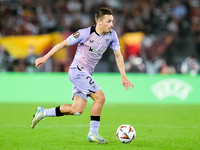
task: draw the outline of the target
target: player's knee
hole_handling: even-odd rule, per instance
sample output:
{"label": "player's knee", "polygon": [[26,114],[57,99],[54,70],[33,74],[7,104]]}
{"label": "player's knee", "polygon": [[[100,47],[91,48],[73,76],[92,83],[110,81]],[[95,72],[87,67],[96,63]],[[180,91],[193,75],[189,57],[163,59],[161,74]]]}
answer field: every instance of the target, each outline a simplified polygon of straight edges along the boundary
{"label": "player's knee", "polygon": [[99,103],[104,104],[106,99],[104,95],[100,97],[99,96],[98,101]]}
{"label": "player's knee", "polygon": [[94,103],[98,103],[102,105],[104,104],[106,99],[104,93],[100,90],[98,91],[94,94],[91,94],[91,98],[96,102]]}

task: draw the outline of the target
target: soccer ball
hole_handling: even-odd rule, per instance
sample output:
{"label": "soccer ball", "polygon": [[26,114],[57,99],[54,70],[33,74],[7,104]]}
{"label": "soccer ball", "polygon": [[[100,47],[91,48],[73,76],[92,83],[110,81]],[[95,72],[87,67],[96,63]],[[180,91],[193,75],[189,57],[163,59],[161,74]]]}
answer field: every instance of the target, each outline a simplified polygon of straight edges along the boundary
{"label": "soccer ball", "polygon": [[119,127],[116,132],[117,139],[121,142],[124,143],[129,143],[134,140],[134,139],[136,136],[136,132],[134,128],[130,125],[126,124],[124,124],[120,126]]}

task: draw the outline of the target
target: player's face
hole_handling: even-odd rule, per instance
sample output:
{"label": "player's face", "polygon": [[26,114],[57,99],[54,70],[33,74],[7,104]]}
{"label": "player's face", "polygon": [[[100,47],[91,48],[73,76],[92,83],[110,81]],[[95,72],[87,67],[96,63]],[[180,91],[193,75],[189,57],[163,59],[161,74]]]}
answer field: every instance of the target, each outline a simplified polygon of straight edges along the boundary
{"label": "player's face", "polygon": [[113,26],[113,16],[111,15],[104,15],[104,16],[101,21],[101,27],[104,33],[106,33],[110,32],[110,30]]}

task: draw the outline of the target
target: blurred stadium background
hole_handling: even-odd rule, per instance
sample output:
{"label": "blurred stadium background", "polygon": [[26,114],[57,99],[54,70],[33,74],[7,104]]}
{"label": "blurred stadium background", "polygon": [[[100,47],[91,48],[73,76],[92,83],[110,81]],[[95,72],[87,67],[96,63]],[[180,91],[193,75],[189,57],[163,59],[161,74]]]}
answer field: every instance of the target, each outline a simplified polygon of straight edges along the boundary
{"label": "blurred stadium background", "polygon": [[[66,96],[64,91],[71,91],[71,86],[66,87],[68,84],[66,73],[63,80],[63,72],[67,73],[68,69],[76,50],[76,45],[62,50],[55,55],[43,66],[39,69],[34,68],[34,60],[38,57],[45,55],[52,47],[63,40],[71,34],[79,29],[95,24],[94,18],[94,14],[96,10],[103,6],[111,8],[114,13],[114,28],[119,36],[122,53],[124,57],[126,70],[131,81],[135,86],[134,92],[129,93],[126,99],[138,99],[135,101],[143,101],[140,99],[146,99],[144,93],[148,93],[153,101],[157,102],[170,97],[174,97],[178,102],[189,101],[199,103],[198,97],[199,81],[199,77],[200,67],[199,63],[200,57],[200,4],[199,0],[56,0],[58,1],[50,0],[0,0],[0,82],[0,101],[4,102],[6,101],[36,99],[40,100],[45,99],[40,95],[41,98],[32,96],[30,89],[34,90],[39,85],[35,84],[44,76],[48,77],[40,81],[43,85],[40,91],[48,90],[51,83],[53,87],[60,84],[56,82],[52,84],[52,80],[60,79],[67,83],[60,89],[64,89],[61,98]],[[112,50],[108,48],[95,70],[98,82],[103,89],[109,89],[113,87],[107,84],[111,81],[115,87],[120,88],[120,77],[114,74],[119,71],[116,66]],[[31,93],[24,97],[17,89],[21,89],[24,93]],[[111,97],[107,96],[111,99],[117,98],[121,99],[124,97]],[[117,76],[112,80],[110,76]],[[120,95],[127,95],[126,92]],[[53,98],[53,95],[46,98]],[[50,81],[46,80],[49,76]],[[103,81],[110,80],[106,83]]]}

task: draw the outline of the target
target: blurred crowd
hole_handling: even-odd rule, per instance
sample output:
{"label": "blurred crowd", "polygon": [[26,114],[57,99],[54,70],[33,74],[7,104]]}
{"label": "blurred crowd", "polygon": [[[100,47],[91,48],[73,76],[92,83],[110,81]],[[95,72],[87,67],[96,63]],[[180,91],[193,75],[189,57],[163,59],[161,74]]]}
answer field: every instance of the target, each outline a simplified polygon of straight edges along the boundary
{"label": "blurred crowd", "polygon": [[[131,53],[125,60],[125,64],[127,72],[165,73],[186,73],[186,67],[182,66],[188,66],[188,72],[191,65],[185,65],[189,58],[194,61],[191,63],[196,65],[191,68],[196,69],[196,73],[199,73],[200,45],[200,0],[55,0],[0,0],[0,36],[19,35],[35,35],[48,33],[56,31],[62,32],[67,31],[75,32],[77,30],[95,24],[94,15],[95,11],[101,7],[108,7],[112,9],[114,13],[114,27],[119,37],[128,32],[135,32],[140,31],[144,32],[145,36],[142,42],[140,53],[138,54]],[[108,52],[102,62],[102,66],[105,66],[105,63],[112,65],[113,59],[110,53]],[[116,71],[111,67],[109,68],[105,71]]]}

